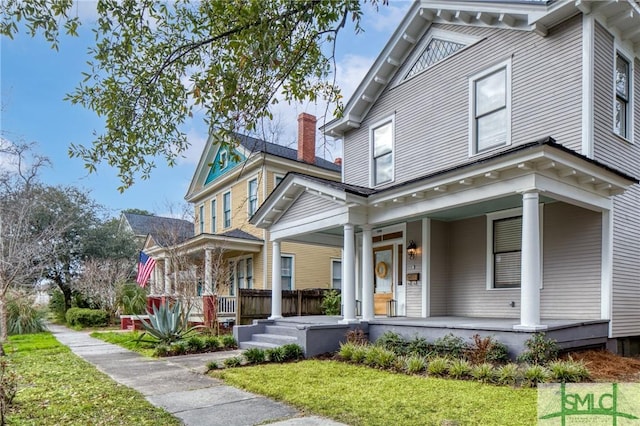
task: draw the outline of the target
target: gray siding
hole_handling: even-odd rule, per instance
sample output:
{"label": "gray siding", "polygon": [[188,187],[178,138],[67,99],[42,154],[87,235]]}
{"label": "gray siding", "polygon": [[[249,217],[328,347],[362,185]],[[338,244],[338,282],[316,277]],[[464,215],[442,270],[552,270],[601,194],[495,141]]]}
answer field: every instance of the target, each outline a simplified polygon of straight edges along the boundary
{"label": "gray siding", "polygon": [[448,223],[435,220],[431,220],[431,238],[430,247],[431,263],[430,267],[431,271],[430,275],[431,279],[430,292],[428,299],[431,316],[438,316],[447,315],[447,289],[449,281],[448,271],[449,247],[448,241],[449,227]]}
{"label": "gray siding", "polygon": [[[406,286],[406,317],[422,317],[422,289],[421,282],[411,283],[407,280],[405,275],[404,283]],[[422,241],[422,231],[421,221],[417,221],[407,223],[406,234],[407,245],[412,239],[420,249],[424,247]],[[406,258],[406,274],[418,273],[422,276],[422,257],[424,254],[424,250],[420,250],[420,253],[413,259]]]}
{"label": "gray siding", "polygon": [[[615,197],[613,219],[614,223],[613,252],[612,337],[633,336],[640,335],[640,322],[638,318],[640,306],[640,189],[637,184],[626,193]],[[614,39],[602,26],[597,25],[595,43],[596,54],[595,71],[594,134],[594,155],[596,159],[630,174],[636,177],[640,177],[640,61],[635,60],[634,89],[635,108],[634,127],[634,144],[624,141],[612,132],[613,124],[613,77]]]}
{"label": "gray siding", "polygon": [[[434,66],[413,78],[396,86],[391,83],[373,107],[359,129],[352,131],[345,135],[344,152],[344,172],[347,183],[369,186],[369,126],[395,113],[395,184],[469,161],[469,88],[468,77],[512,56],[512,145],[523,144],[545,136],[553,136],[558,142],[578,151],[581,145],[581,99],[578,95],[581,91],[581,18],[575,17],[554,28],[547,37],[541,37],[531,32],[476,27],[433,25],[447,30],[480,36],[483,40]],[[483,155],[496,154],[495,150]]]}
{"label": "gray siding", "polygon": [[541,317],[557,319],[600,319],[601,243],[602,214],[563,203],[552,203],[545,205],[544,213],[543,242],[544,243],[543,278],[544,285],[541,291]]}
{"label": "gray siding", "polygon": [[289,209],[285,212],[280,220],[285,221],[293,221],[305,218],[313,214],[321,213],[335,208],[338,204],[321,197],[312,195],[305,192],[297,199]]}

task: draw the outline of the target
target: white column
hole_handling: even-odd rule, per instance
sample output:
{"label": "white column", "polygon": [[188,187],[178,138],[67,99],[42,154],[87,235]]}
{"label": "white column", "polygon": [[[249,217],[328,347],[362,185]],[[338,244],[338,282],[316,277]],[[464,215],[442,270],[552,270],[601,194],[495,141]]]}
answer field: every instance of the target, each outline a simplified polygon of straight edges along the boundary
{"label": "white column", "polygon": [[272,241],[272,300],[271,315],[268,319],[278,319],[282,318],[282,294],[281,271],[281,254],[280,241]]}
{"label": "white column", "polygon": [[165,257],[164,260],[164,295],[170,295],[172,286],[171,285],[170,263],[170,262],[169,258]]}
{"label": "white column", "polygon": [[547,327],[540,324],[540,309],[541,263],[539,211],[539,194],[536,192],[528,192],[523,194],[522,233],[521,260],[521,317],[519,325],[514,326],[514,328],[528,330],[544,329]]}
{"label": "white column", "polygon": [[348,323],[357,322],[355,312],[356,314],[355,283],[355,256],[354,225],[350,224],[344,224],[344,244],[343,259],[344,271],[342,295],[344,310],[342,323]]}
{"label": "white column", "polygon": [[212,249],[205,249],[204,275],[204,284],[203,295],[210,295],[214,294],[212,279]]}
{"label": "white column", "polygon": [[363,285],[362,298],[362,320],[367,321],[374,319],[374,287],[373,264],[373,253],[372,232],[372,228],[369,224],[363,227],[362,238],[362,280]]}

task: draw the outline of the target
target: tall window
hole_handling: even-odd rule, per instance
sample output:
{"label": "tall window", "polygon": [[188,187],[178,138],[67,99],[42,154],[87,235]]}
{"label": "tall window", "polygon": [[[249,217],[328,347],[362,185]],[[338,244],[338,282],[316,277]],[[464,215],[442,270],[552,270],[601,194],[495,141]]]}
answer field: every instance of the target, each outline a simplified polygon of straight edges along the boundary
{"label": "tall window", "polygon": [[520,287],[521,279],[521,251],[522,229],[522,216],[493,220],[493,236],[494,288],[516,288]]}
{"label": "tall window", "polygon": [[293,282],[293,256],[289,256],[283,255],[281,258],[281,281],[283,290],[292,290]]}
{"label": "tall window", "polygon": [[392,120],[371,129],[372,151],[372,182],[373,186],[384,184],[393,180],[393,120]]}
{"label": "tall window", "polygon": [[229,295],[234,297],[235,293],[236,279],[235,262],[233,261],[229,261],[229,280],[228,284],[229,288]]}
{"label": "tall window", "polygon": [[226,192],[223,196],[223,228],[227,228],[231,226],[231,192]]}
{"label": "tall window", "polygon": [[471,126],[472,154],[479,153],[497,147],[510,144],[510,81],[511,67],[509,62],[491,68],[471,78],[470,82],[471,104]]}
{"label": "tall window", "polygon": [[201,205],[199,208],[199,223],[200,233],[204,233],[204,205]]}
{"label": "tall window", "polygon": [[615,67],[615,98],[614,121],[614,132],[624,138],[628,138],[630,133],[629,129],[629,125],[632,120],[629,120],[630,110],[630,62],[619,53],[617,53]]}
{"label": "tall window", "polygon": [[237,274],[236,272],[237,280],[237,284],[238,288],[246,288],[245,285],[245,259],[241,259],[236,262],[237,268]]}
{"label": "tall window", "polygon": [[246,288],[250,289],[253,288],[253,265],[252,258],[247,258],[246,261]]}
{"label": "tall window", "polygon": [[339,260],[332,260],[331,262],[332,274],[332,288],[335,289],[341,289],[342,275],[342,262]]}
{"label": "tall window", "polygon": [[250,217],[256,212],[258,205],[258,183],[257,179],[253,179],[248,182],[248,213]]}
{"label": "tall window", "polygon": [[217,205],[215,197],[211,202],[210,209],[211,207],[211,233],[216,233],[217,231]]}

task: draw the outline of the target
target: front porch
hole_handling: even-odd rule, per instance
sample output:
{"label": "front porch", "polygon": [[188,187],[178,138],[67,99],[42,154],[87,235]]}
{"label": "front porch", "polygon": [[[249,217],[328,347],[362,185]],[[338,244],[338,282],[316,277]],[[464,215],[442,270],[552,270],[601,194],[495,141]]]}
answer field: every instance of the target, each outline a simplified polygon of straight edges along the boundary
{"label": "front porch", "polygon": [[[274,320],[258,320],[252,325],[234,327],[234,336],[238,341],[241,348],[275,346],[281,343],[296,343],[303,347],[307,357],[337,351],[341,343],[346,341],[347,331],[362,328],[371,343],[389,330],[400,335],[407,339],[422,337],[430,342],[450,334],[469,340],[473,335],[478,334],[483,337],[491,336],[509,347],[509,355],[514,358],[525,349],[525,342],[537,331],[513,329],[519,323],[519,319],[490,318],[455,316],[443,316],[423,318],[393,317],[376,317],[369,321],[362,321],[358,323],[345,324],[340,316],[306,316],[281,318]],[[547,328],[545,331],[546,337],[556,340],[562,350],[591,347],[604,347],[607,341],[609,325],[609,320],[582,320],[544,319]]]}

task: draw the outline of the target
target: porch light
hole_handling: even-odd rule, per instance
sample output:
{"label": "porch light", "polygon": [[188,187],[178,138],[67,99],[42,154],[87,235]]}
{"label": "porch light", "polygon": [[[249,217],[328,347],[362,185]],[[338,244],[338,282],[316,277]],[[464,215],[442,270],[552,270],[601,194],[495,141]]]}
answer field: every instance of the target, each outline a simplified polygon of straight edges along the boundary
{"label": "porch light", "polygon": [[414,259],[416,255],[417,251],[417,246],[414,240],[411,240],[408,245],[407,248],[407,252],[409,259]]}

